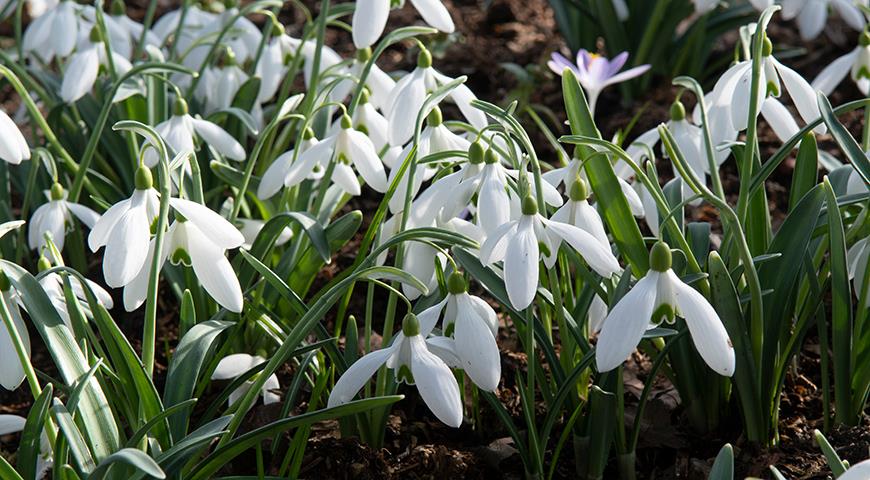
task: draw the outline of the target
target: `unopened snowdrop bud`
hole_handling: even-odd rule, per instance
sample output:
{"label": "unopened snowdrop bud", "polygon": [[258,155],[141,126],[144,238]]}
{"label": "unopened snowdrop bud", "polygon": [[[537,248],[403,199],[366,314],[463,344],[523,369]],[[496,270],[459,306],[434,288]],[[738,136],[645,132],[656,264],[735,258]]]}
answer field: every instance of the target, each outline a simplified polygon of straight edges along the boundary
{"label": "unopened snowdrop bud", "polygon": [[671,268],[672,264],[672,253],[667,243],[658,240],[654,245],[650,252],[649,261],[651,270],[652,269],[659,272],[665,272]]}
{"label": "unopened snowdrop bud", "polygon": [[538,208],[537,201],[533,197],[529,195],[524,198],[522,202],[522,215],[536,215],[538,212]]}
{"label": "unopened snowdrop bud", "polygon": [[675,100],[672,104],[670,108],[670,117],[672,121],[680,121],[684,120],[686,116],[686,112],[685,107],[679,100]]}
{"label": "unopened snowdrop bud", "polygon": [[467,292],[467,283],[463,275],[459,272],[454,272],[448,277],[447,284],[447,289],[450,294],[454,295],[458,295]]}
{"label": "unopened snowdrop bud", "polygon": [[418,55],[417,60],[417,64],[418,68],[426,69],[432,67],[432,56],[428,49],[422,48]]}
{"label": "unopened snowdrop bud", "polygon": [[473,143],[469,146],[468,154],[469,162],[472,164],[480,164],[484,163],[485,149],[482,143],[478,140]]}
{"label": "unopened snowdrop bud", "polygon": [[145,166],[139,166],[135,173],[135,190],[147,190],[153,187],[153,177],[151,172],[149,168]]}
{"label": "unopened snowdrop bud", "polygon": [[56,182],[52,184],[50,191],[50,199],[55,201],[59,200],[63,200],[65,192],[63,187],[60,183]]}
{"label": "unopened snowdrop bud", "polygon": [[588,188],[585,181],[581,177],[577,176],[577,177],[571,186],[569,193],[569,198],[573,201],[580,201],[587,200],[588,196]]}
{"label": "unopened snowdrop bud", "polygon": [[411,337],[415,336],[420,335],[420,323],[416,315],[412,313],[408,313],[403,320],[402,329],[402,333],[407,337]]}
{"label": "unopened snowdrop bud", "polygon": [[37,268],[38,272],[43,272],[52,268],[52,265],[49,259],[44,255],[40,255],[39,260],[38,258]]}
{"label": "unopened snowdrop bud", "polygon": [[432,110],[427,117],[427,125],[430,127],[436,127],[442,124],[443,120],[442,114],[440,109],[436,105]]}
{"label": "unopened snowdrop bud", "polygon": [[765,35],[764,37],[762,51],[762,56],[767,57],[771,56],[772,55],[773,47],[771,40]]}

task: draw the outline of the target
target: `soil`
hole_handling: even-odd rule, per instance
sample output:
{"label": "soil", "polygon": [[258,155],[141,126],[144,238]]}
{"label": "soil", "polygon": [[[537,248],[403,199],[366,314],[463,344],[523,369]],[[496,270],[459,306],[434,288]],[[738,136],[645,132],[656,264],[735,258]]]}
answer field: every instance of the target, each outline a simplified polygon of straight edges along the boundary
{"label": "soil", "polygon": [[[337,422],[322,422],[313,428],[299,475],[304,478],[326,479],[439,478],[524,478],[523,468],[506,430],[482,401],[482,425],[450,429],[434,419],[415,393],[411,393],[395,406],[388,420],[384,448],[374,449],[353,438],[341,438]],[[637,458],[639,479],[705,478],[720,447],[728,441],[735,447],[736,477],[771,478],[768,467],[774,464],[789,479],[828,479],[829,469],[813,438],[813,430],[823,428],[818,345],[811,336],[798,357],[798,368],[787,376],[781,405],[780,444],[775,448],[758,450],[734,432],[698,435],[686,425],[675,389],[665,379],[659,379],[646,413]],[[467,75],[467,84],[484,100],[505,105],[505,98],[540,107],[555,133],[563,130],[564,113],[559,78],[547,70],[546,61],[554,50],[567,53],[546,0],[445,0],[456,22],[456,34],[438,36],[432,47],[436,67],[449,76]],[[599,101],[598,124],[607,139],[641,112],[629,140],[667,119],[670,105],[679,92],[664,79],[657,79],[646,97],[624,104],[616,89],[606,90]],[[777,46],[787,51],[796,48],[811,54],[794,59],[794,68],[811,79],[825,64],[848,50],[853,32],[835,22],[821,38],[808,45],[800,41],[792,24],[773,25],[769,33]],[[526,360],[512,329],[502,328],[499,340],[504,378],[497,394],[518,425],[524,424],[516,384],[517,372],[525,374]],[[835,428],[826,435],[843,459],[854,463],[870,456],[870,418],[865,417],[861,427]],[[156,376],[161,384],[171,347],[177,343],[177,305],[170,294],[160,306],[159,346]],[[773,216],[781,220],[787,209],[793,158],[782,163],[766,186]],[[633,421],[634,409],[650,364],[639,356],[625,368],[627,421]],[[414,68],[416,51],[402,45],[389,48],[378,63],[387,71]],[[319,277],[313,291],[354,262],[359,236],[347,244]],[[0,412],[26,415],[31,399],[25,387],[13,392],[0,392]],[[138,351],[142,314],[124,316],[118,311],[116,317]],[[528,117],[522,117],[543,160],[555,161],[554,151]],[[56,371],[41,341],[34,342],[33,360],[39,371],[56,378]],[[392,14],[387,29],[420,22],[410,3]],[[258,406],[245,428],[254,428],[278,417],[278,409]],[[344,55],[353,54],[349,35],[332,29],[327,42]],[[568,448],[555,469],[555,478],[575,478],[574,465]],[[831,99],[834,106],[861,96],[848,79]],[[739,179],[732,159],[722,167],[725,191],[735,192]],[[687,211],[687,219],[719,224],[714,211],[703,207]],[[768,128],[760,128],[763,157],[781,144]],[[252,458],[240,458],[223,474],[237,474],[255,472]],[[373,212],[379,200],[365,196],[354,199],[347,208]],[[291,34],[298,34],[292,25],[300,24],[301,15],[288,9],[280,13]],[[841,118],[853,134],[859,134],[862,118],[856,113]],[[820,145],[842,161],[844,157],[829,136],[819,136]],[[6,455],[14,452],[17,436],[0,437],[0,450]],[[145,1],[127,2],[134,17],[143,15]],[[282,385],[289,385],[293,370],[289,366],[279,373]],[[265,457],[272,474],[283,459]],[[519,79],[506,64],[517,65],[525,74]],[[658,166],[664,179],[672,175],[669,165]],[[208,392],[199,404],[206,406],[217,392]],[[733,37],[721,46],[723,53],[733,48]],[[362,314],[362,307],[352,303],[349,313]],[[547,411],[542,402],[536,408],[539,416]],[[691,110],[691,94],[681,98]],[[303,2],[316,12],[317,6],[310,0]],[[163,11],[175,2],[160,2]],[[616,471],[608,471],[607,478],[617,478]],[[546,446],[548,459],[554,442]]]}

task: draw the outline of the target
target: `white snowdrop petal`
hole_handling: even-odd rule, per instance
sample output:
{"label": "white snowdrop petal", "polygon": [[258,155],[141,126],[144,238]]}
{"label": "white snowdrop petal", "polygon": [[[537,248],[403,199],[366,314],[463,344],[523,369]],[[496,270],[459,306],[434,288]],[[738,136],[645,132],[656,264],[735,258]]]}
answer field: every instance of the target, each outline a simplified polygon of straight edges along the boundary
{"label": "white snowdrop petal", "polygon": [[437,323],[445,306],[446,306],[450,296],[447,296],[440,302],[424,310],[417,315],[417,318],[420,324],[420,335],[425,337],[429,335]]}
{"label": "white snowdrop petal", "polygon": [[480,186],[478,194],[478,209],[477,216],[478,222],[481,227],[487,234],[491,234],[499,227],[509,221],[510,217],[510,209],[509,198],[504,184],[500,180],[494,169],[501,167],[494,165],[487,165],[483,174],[483,180]]}
{"label": "white snowdrop petal", "polygon": [[103,269],[106,282],[110,287],[117,288],[124,286],[132,280],[142,267],[146,256],[150,232],[150,225],[146,218],[144,206],[137,206],[127,210],[118,220],[107,241],[104,254]]}
{"label": "white snowdrop petal", "polygon": [[769,96],[761,105],[761,113],[776,135],[784,142],[791,138],[795,134],[800,130],[791,113],[781,103],[778,99]]}
{"label": "white snowdrop petal", "polygon": [[386,172],[383,165],[370,138],[358,131],[349,129],[344,132],[347,137],[347,142],[346,146],[351,160],[356,167],[363,179],[376,191],[382,193],[388,189]]}
{"label": "white snowdrop petal", "polygon": [[72,103],[79,99],[91,90],[96,80],[99,69],[99,57],[95,47],[92,47],[87,50],[78,53],[73,56],[65,72],[61,88],[61,98],[67,103]]}
{"label": "white snowdrop petal", "polygon": [[[329,396],[327,407],[333,407],[352,401],[354,397],[377,371],[395,351],[395,347],[390,347],[371,352],[360,358],[348,368],[335,384]],[[356,348],[356,346],[350,346],[347,348]],[[398,337],[395,341],[399,341]]]}
{"label": "white snowdrop petal", "polygon": [[68,202],[64,202],[69,211],[82,221],[89,229],[92,229],[101,216],[93,210],[85,206],[76,203]]}
{"label": "white snowdrop petal", "polygon": [[797,22],[801,37],[804,41],[808,41],[817,37],[823,31],[827,18],[827,14],[828,2],[820,1],[808,1],[797,17]]}
{"label": "white snowdrop petal", "polygon": [[441,2],[441,0],[411,0],[411,2],[426,22],[433,27],[445,33],[452,33],[455,27],[449,12],[445,6]]}
{"label": "white snowdrop petal", "polygon": [[435,355],[449,367],[458,369],[462,369],[462,362],[457,355],[456,350],[456,342],[451,338],[440,336],[436,336],[426,339],[426,344],[429,351]]}
{"label": "white snowdrop petal", "polygon": [[469,299],[473,308],[481,319],[488,325],[493,338],[497,338],[499,324],[496,312],[494,310],[486,301],[478,297],[469,295]]}
{"label": "white snowdrop petal", "polygon": [[330,136],[315,145],[306,151],[299,154],[295,161],[290,166],[284,179],[284,186],[289,187],[294,186],[306,179],[313,169],[321,160],[328,161],[332,155],[336,140],[336,136]]}
{"label": "white snowdrop petal", "polygon": [[262,388],[261,394],[263,399],[264,405],[267,405],[279,402],[281,397],[273,391],[280,389],[280,384],[278,378],[274,373],[267,378]]}
{"label": "white snowdrop petal", "polygon": [[604,277],[609,278],[612,274],[620,271],[621,269],[617,260],[613,255],[609,248],[609,243],[606,248],[590,234],[574,226],[558,222],[548,221],[545,224],[546,228],[550,230],[565,241],[580,254],[595,271]]}
{"label": "white snowdrop petal", "polygon": [[859,51],[856,49],[836,59],[821,71],[813,81],[811,85],[813,89],[821,91],[827,96],[831,94],[834,90],[850,72],[852,66],[856,59]]}
{"label": "white snowdrop petal", "polygon": [[485,266],[503,260],[507,253],[509,239],[512,237],[513,231],[516,227],[516,222],[506,222],[500,226],[493,232],[489,234],[480,249],[480,260]]}
{"label": "white snowdrop petal", "polygon": [[[785,88],[791,97],[802,119],[807,123],[817,120],[820,116],[820,112],[815,91],[803,77],[793,70],[774,60],[777,71],[782,79]],[[822,123],[812,130],[818,134],[824,134],[826,131],[826,124]]]}
{"label": "white snowdrop petal", "polygon": [[[24,370],[7,326],[4,322],[0,322],[0,386],[11,391],[17,389],[25,377]],[[3,297],[9,308],[13,325],[23,344],[26,355],[30,357],[30,338],[26,327],[20,315],[10,292],[4,292]]]}
{"label": "white snowdrop petal", "polygon": [[417,118],[425,100],[426,94],[426,86],[424,80],[425,70],[418,68],[411,73],[407,82],[400,81],[393,93],[395,99],[389,110],[387,118],[389,126],[388,138],[390,145],[403,145],[413,136]]}
{"label": "white snowdrop petal", "polygon": [[4,111],[0,110],[0,158],[12,164],[20,164],[22,160],[30,159],[30,149],[20,130],[14,122]]}
{"label": "white snowdrop petal", "polygon": [[609,371],[619,366],[636,348],[649,324],[652,313],[655,307],[657,279],[660,274],[651,270],[647,275],[638,282],[611,310],[604,320],[596,347],[596,362],[598,371],[603,372]]}
{"label": "white snowdrop petal", "polygon": [[191,118],[193,127],[198,135],[207,143],[213,147],[223,155],[230,159],[240,161],[245,160],[246,154],[244,149],[239,142],[223,129],[211,122],[195,118]]}
{"label": "white snowdrop petal", "polygon": [[382,34],[386,24],[390,9],[390,0],[358,0],[356,3],[352,23],[352,30],[354,44],[358,50],[373,45]]}
{"label": "white snowdrop petal", "polygon": [[356,196],[361,194],[361,188],[358,180],[352,168],[348,165],[341,162],[337,162],[334,167],[332,181],[350,195]]}
{"label": "white snowdrop petal", "polygon": [[518,310],[524,309],[531,304],[535,296],[539,280],[539,253],[538,240],[535,236],[531,221],[527,221],[524,225],[522,220],[515,233],[508,242],[507,251],[504,261],[504,280],[509,299],[512,305]]}
{"label": "white snowdrop petal", "polygon": [[[132,312],[139,308],[145,301],[147,294],[147,289],[150,276],[150,271],[154,256],[155,243],[153,239],[149,242],[148,253],[142,267],[133,280],[124,286],[123,295],[123,300],[125,311]],[[162,256],[160,266],[162,268],[167,252],[165,247],[162,252]]]}
{"label": "white snowdrop petal", "polygon": [[859,31],[864,28],[866,21],[865,17],[859,8],[857,7],[855,2],[848,0],[831,0],[831,4],[843,20],[852,28]]}
{"label": "white snowdrop petal", "polygon": [[462,422],[462,404],[458,384],[452,372],[445,363],[429,351],[422,336],[417,335],[407,338],[411,348],[411,371],[417,388],[425,403],[436,417],[447,425],[455,428],[460,426]]}
{"label": "white snowdrop petal", "polygon": [[488,391],[493,391],[497,388],[501,375],[501,366],[498,346],[485,319],[478,316],[468,298],[468,294],[457,296],[457,317],[455,322],[454,337],[456,344],[456,351],[462,363],[462,367],[473,381],[482,389]]}
{"label": "white snowdrop petal", "polygon": [[188,253],[191,259],[191,265],[199,281],[212,298],[223,307],[232,312],[241,312],[243,307],[243,295],[237,276],[230,263],[224,255],[224,250],[215,244],[202,232],[196,226],[188,226],[189,244]]}
{"label": "white snowdrop petal", "polygon": [[722,322],[710,303],[701,294],[679,280],[672,271],[666,272],[673,287],[678,311],[685,320],[690,332],[694,345],[708,366],[721,375],[728,376],[733,375],[735,367],[735,356],[734,349]]}
{"label": "white snowdrop petal", "polygon": [[870,478],[870,459],[868,459],[855,464],[848,468],[837,480],[865,480]]}
{"label": "white snowdrop petal", "polygon": [[212,380],[228,380],[236,378],[262,362],[257,362],[257,357],[244,353],[235,353],[227,356],[221,359],[215,369],[211,377]]}
{"label": "white snowdrop petal", "polygon": [[22,431],[26,422],[25,418],[17,415],[5,414],[0,414],[0,435],[6,435]]}
{"label": "white snowdrop petal", "polygon": [[205,206],[189,200],[178,198],[170,198],[170,205],[207,236],[210,242],[219,247],[230,249],[241,246],[244,241],[244,237],[236,227],[222,216]]}

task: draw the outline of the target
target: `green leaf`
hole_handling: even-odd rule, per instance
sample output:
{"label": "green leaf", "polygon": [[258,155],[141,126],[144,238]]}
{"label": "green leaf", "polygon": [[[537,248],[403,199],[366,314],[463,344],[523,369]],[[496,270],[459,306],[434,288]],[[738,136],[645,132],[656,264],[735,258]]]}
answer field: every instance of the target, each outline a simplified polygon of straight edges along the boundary
{"label": "green leaf", "polygon": [[[289,278],[288,286],[294,291],[304,296],[319,271],[326,263],[314,247],[310,246],[302,255],[297,264],[290,270],[275,269],[280,274],[285,274],[284,278]],[[363,216],[360,211],[355,210],[334,221],[326,227],[325,234],[329,244],[331,252],[335,252],[347,243],[358,231],[362,223]]]}
{"label": "green leaf", "polygon": [[230,441],[218,448],[203,460],[197,464],[186,478],[193,480],[209,479],[225,465],[244,452],[276,434],[290,429],[313,424],[320,421],[337,418],[358,413],[394,403],[404,398],[401,394],[353,401],[337,406],[323,409],[279,420],[244,434]]}
{"label": "green leaf", "polygon": [[0,476],[5,479],[10,480],[24,480],[6,460],[6,459],[0,456]]}
{"label": "green leaf", "polygon": [[817,99],[822,118],[830,130],[831,134],[843,150],[846,156],[863,179],[865,183],[870,183],[870,162],[865,153],[845,127],[839,121],[834,113],[830,103],[825,95],[821,92],[817,92]]}
{"label": "green leaf", "polygon": [[[623,195],[610,161],[601,155],[592,155],[593,150],[585,146],[577,146],[582,159],[586,159],[585,166],[590,185],[612,234],[619,249],[627,258],[635,272],[642,276],[648,269],[648,253],[639,228]],[[573,134],[601,138],[588,107],[585,96],[576,78],[570,68],[563,71],[562,84],[566,110]]]}
{"label": "green leaf", "polygon": [[[169,366],[163,400],[168,408],[186,401],[192,397],[199,376],[203,366],[213,350],[214,344],[220,334],[229,327],[234,326],[233,322],[214,320],[210,320],[195,325],[180,341]],[[189,408],[169,417],[170,431],[174,439],[178,440],[184,437],[187,431],[190,412]]]}
{"label": "green leaf", "polygon": [[818,430],[814,430],[814,437],[821,450],[825,457],[835,479],[846,472],[846,467],[833,447],[822,433]]}
{"label": "green leaf", "polygon": [[54,404],[51,408],[52,416],[60,428],[60,431],[64,436],[79,470],[85,473],[91,473],[95,467],[94,459],[80,431],[76,425],[70,413],[62,403],[58,400],[54,398]]}
{"label": "green leaf", "polygon": [[216,111],[210,114],[207,118],[210,122],[217,123],[222,118],[230,116],[234,117],[240,121],[250,133],[254,135],[258,134],[258,130],[256,126],[256,122],[248,111],[242,109],[234,106],[228,108]]}
{"label": "green leaf", "polygon": [[803,138],[796,159],[789,196],[789,211],[791,211],[809,190],[818,183],[818,150],[815,136],[812,132],[808,132]]}
{"label": "green leaf", "polygon": [[49,408],[53,395],[53,384],[48,383],[32,405],[22,432],[16,456],[16,467],[25,478],[36,478],[37,464],[41,454],[41,437],[47,417]]}
{"label": "green leaf", "polygon": [[125,446],[129,448],[133,448],[156,426],[165,421],[165,419],[185,408],[191,407],[196,403],[197,399],[189,399],[166,408],[156,416],[152,418],[131,436],[127,441]]}
{"label": "green leaf", "polygon": [[733,449],[730,444],[725,444],[719,452],[715,460],[708,478],[710,480],[733,480],[734,476],[734,460]]}
{"label": "green leaf", "polygon": [[156,478],[162,479],[167,477],[156,462],[144,452],[133,448],[125,448],[114,453],[103,459],[90,476],[88,480],[100,480],[106,477],[112,465],[119,463],[130,465],[139,471]]}

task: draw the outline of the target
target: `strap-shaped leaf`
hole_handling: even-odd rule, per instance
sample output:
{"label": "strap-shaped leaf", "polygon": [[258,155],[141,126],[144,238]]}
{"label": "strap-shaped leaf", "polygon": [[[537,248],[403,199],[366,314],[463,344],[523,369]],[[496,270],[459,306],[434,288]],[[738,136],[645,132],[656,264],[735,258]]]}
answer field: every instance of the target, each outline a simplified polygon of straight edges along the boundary
{"label": "strap-shaped leaf", "polygon": [[830,103],[826,96],[821,92],[817,92],[817,99],[822,118],[830,130],[830,132],[842,149],[854,167],[866,183],[870,184],[870,162],[865,153],[845,127],[839,121],[834,113]]}

